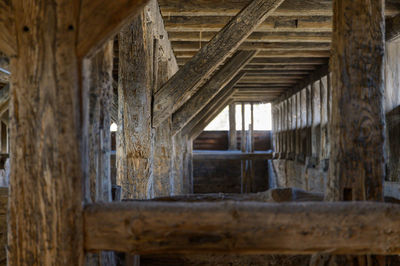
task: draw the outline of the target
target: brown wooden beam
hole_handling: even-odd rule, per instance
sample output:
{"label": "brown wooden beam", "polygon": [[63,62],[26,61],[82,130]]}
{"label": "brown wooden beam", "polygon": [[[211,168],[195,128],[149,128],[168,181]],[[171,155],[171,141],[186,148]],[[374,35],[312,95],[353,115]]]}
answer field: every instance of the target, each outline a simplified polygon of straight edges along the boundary
{"label": "brown wooden beam", "polygon": [[107,0],[82,0],[80,9],[81,11],[79,22],[78,53],[78,57],[83,57],[94,52],[99,48],[110,38],[120,30],[122,26],[131,20],[137,13],[149,0],[115,0],[111,1]]}
{"label": "brown wooden beam", "polygon": [[332,111],[330,125],[330,141],[331,145],[329,175],[326,191],[328,200],[368,200],[379,201],[383,199],[383,183],[385,179],[385,124],[384,99],[385,38],[384,1],[374,1],[356,0],[352,1],[334,0],[334,24],[335,30],[333,34],[331,67],[333,87],[332,94]]}
{"label": "brown wooden beam", "polygon": [[8,55],[8,56],[12,56],[16,54],[17,43],[16,41],[14,29],[15,25],[14,24],[14,13],[12,12],[11,1],[5,0],[1,0],[0,3],[0,51]]}
{"label": "brown wooden beam", "polygon": [[[270,51],[268,52],[275,51],[295,50],[302,51],[326,51],[330,49],[330,43],[299,43],[277,42],[245,42],[240,45],[238,49],[243,50],[254,50],[256,49],[262,51]],[[207,42],[185,41],[175,41],[171,43],[174,50],[178,52],[185,51],[197,51],[203,47],[207,44]]]}
{"label": "brown wooden beam", "polygon": [[393,41],[399,38],[400,34],[400,15],[394,16],[396,17],[386,19],[386,41],[388,42]]}
{"label": "brown wooden beam", "polygon": [[[276,49],[278,50],[262,50],[255,56],[258,58],[289,58],[293,57],[296,58],[300,57],[313,58],[329,58],[330,54],[330,51],[326,49],[324,50],[308,50],[310,51],[304,50],[280,50]],[[178,59],[189,58],[193,57],[196,53],[197,53],[198,49],[191,51],[175,51],[175,55]]]}
{"label": "brown wooden beam", "polygon": [[84,215],[85,249],[89,251],[98,250],[113,250],[138,254],[173,253],[185,254],[202,253],[279,254],[308,254],[319,253],[342,254],[400,254],[400,205],[377,203],[286,203],[234,202],[223,202],[182,203],[172,202],[139,202],[100,204],[89,205],[85,208]]}
{"label": "brown wooden beam", "polygon": [[273,159],[273,155],[272,152],[258,152],[244,153],[240,151],[227,151],[229,152],[221,151],[223,152],[217,151],[218,152],[212,151],[195,151],[197,152],[193,152],[193,159],[198,160],[269,160]]}
{"label": "brown wooden beam", "polygon": [[[332,17],[328,16],[307,16],[279,17],[273,17],[271,16],[259,24],[255,30],[257,32],[280,32],[284,31],[303,32],[305,31],[310,32],[332,32]],[[204,32],[209,31],[216,32],[229,22],[232,17],[224,16],[193,16],[189,17],[183,16],[168,16],[164,18],[165,26],[168,31],[200,31]]]}
{"label": "brown wooden beam", "polygon": [[188,62],[155,94],[153,114],[154,114],[153,125],[157,127],[163,121],[186,102],[197,91],[199,87],[221,63],[225,61],[255,29],[264,20],[284,1],[282,0],[254,0],[245,8],[224,27],[221,31]]}
{"label": "brown wooden beam", "polygon": [[[331,32],[253,32],[247,39],[246,41],[253,42],[308,42],[331,43]],[[204,32],[198,31],[169,31],[169,40],[174,41],[209,41],[214,37],[217,32],[208,31]]]}
{"label": "brown wooden beam", "polygon": [[181,130],[195,115],[216,96],[220,90],[230,82],[253,57],[256,53],[256,51],[238,51],[225,65],[212,76],[210,80],[203,86],[180,108],[172,115],[172,131],[174,135]]}
{"label": "brown wooden beam", "polygon": [[[192,0],[183,2],[180,0],[159,0],[162,12],[166,16],[222,16],[220,15],[229,16],[234,16],[246,5],[251,1],[249,0],[226,0],[222,1],[206,0]],[[332,1],[326,1],[304,0],[303,1],[293,0],[287,0],[271,15],[276,16],[297,16],[300,14],[310,16],[332,16]],[[393,15],[397,14],[399,10],[398,3],[394,0],[386,1],[386,9],[385,13],[388,15]]]}

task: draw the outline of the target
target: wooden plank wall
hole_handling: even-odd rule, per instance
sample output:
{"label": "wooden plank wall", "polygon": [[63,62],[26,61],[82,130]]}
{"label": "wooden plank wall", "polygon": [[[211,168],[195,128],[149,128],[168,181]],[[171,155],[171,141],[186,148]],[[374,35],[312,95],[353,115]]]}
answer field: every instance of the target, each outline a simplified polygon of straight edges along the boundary
{"label": "wooden plank wall", "polygon": [[[203,131],[193,142],[193,146],[194,150],[228,150],[229,146],[228,139],[229,141],[229,131]],[[271,134],[273,133],[270,131],[254,131],[255,151],[264,151],[272,149]],[[237,131],[237,150],[241,149],[240,148],[241,142],[241,131]]]}

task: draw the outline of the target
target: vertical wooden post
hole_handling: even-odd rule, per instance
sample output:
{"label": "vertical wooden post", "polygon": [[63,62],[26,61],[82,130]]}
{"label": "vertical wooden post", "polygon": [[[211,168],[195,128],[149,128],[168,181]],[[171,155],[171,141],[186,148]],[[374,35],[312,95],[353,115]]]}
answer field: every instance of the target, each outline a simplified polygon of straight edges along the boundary
{"label": "vertical wooden post", "polygon": [[233,103],[229,105],[229,150],[236,150],[237,148],[237,140],[236,121],[236,105],[237,104]]}
{"label": "vertical wooden post", "polygon": [[354,0],[355,1],[334,0],[334,26],[332,48],[332,60],[331,64],[333,85],[332,94],[332,114],[330,124],[331,129],[330,136],[331,144],[329,177],[327,189],[327,200],[369,200],[380,201],[383,197],[383,184],[385,176],[385,158],[384,154],[385,130],[385,117],[383,104],[384,98],[384,52],[385,48],[384,31],[384,1]]}
{"label": "vertical wooden post", "polygon": [[[241,105],[241,118],[242,122],[241,139],[241,152],[245,152],[246,150],[246,143],[245,116],[245,105],[243,102]],[[241,193],[244,193],[244,189],[246,178],[246,172],[245,174],[246,166],[246,162],[247,161],[243,160],[241,162]]]}
{"label": "vertical wooden post", "polygon": [[76,53],[78,12],[80,1],[62,0],[57,1],[37,0],[12,0],[15,13],[16,26],[15,30],[18,55],[11,59],[12,82],[11,93],[11,168],[8,240],[9,238],[8,265],[82,265],[84,256],[83,244],[82,219],[82,136],[86,136],[82,115],[85,97],[78,80],[81,62]]}
{"label": "vertical wooden post", "polygon": [[313,162],[313,164],[318,162],[320,153],[320,132],[319,128],[320,124],[320,83],[321,82],[317,81],[311,85],[311,108],[312,106],[311,113],[311,118],[312,122],[311,123],[311,150]]}
{"label": "vertical wooden post", "polygon": [[312,142],[311,138],[312,132],[311,134],[312,118],[312,104],[311,91],[311,87],[310,85],[306,87],[306,125],[307,123],[306,129],[306,136],[307,140],[306,141],[306,157],[311,157],[312,155],[312,150],[311,146],[312,146],[311,142]]}
{"label": "vertical wooden post", "polygon": [[329,158],[329,154],[328,152],[329,148],[328,129],[328,91],[327,77],[326,76],[321,79],[320,84],[320,112],[321,116],[320,129],[320,138],[321,156],[320,160],[325,160]]}
{"label": "vertical wooden post", "polygon": [[117,180],[122,189],[122,199],[135,198],[143,199],[148,197],[148,185],[150,176],[151,162],[151,110],[152,84],[153,41],[153,36],[149,34],[148,29],[151,25],[147,20],[146,11],[142,11],[135,18],[133,22],[122,30],[119,35],[119,85],[118,89],[119,93],[119,123],[117,154]]}
{"label": "vertical wooden post", "polygon": [[284,140],[283,144],[284,148],[283,152],[285,153],[285,158],[281,158],[284,159],[288,157],[289,150],[290,148],[289,129],[289,114],[288,116],[289,110],[289,102],[287,98],[284,102],[284,106],[283,107],[284,111],[283,114],[282,119],[284,134]]}
{"label": "vertical wooden post", "polygon": [[[112,201],[111,192],[112,187],[111,182],[110,156],[111,146],[111,134],[110,130],[111,120],[110,114],[113,97],[112,77],[113,63],[113,41],[109,41],[91,60],[85,60],[84,69],[89,68],[87,72],[91,74],[88,77],[84,76],[84,86],[88,86],[89,96],[89,167],[90,189],[84,192],[89,194],[85,198],[93,201],[108,202]],[[86,259],[86,265],[114,265],[115,261],[114,252],[102,252],[99,254],[87,254]]]}

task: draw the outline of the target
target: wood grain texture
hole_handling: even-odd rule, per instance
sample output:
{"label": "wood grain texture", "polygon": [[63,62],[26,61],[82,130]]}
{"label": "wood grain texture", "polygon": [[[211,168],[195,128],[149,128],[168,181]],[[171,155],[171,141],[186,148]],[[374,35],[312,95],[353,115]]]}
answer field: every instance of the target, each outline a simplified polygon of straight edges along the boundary
{"label": "wood grain texture", "polygon": [[236,120],[236,105],[234,104],[230,104],[229,107],[229,150],[237,150],[237,139]]}
{"label": "wood grain texture", "polygon": [[391,204],[373,203],[285,203],[279,204],[248,202],[226,202],[197,203],[135,202],[120,204],[87,205],[84,213],[85,219],[85,249],[90,250],[115,250],[142,254],[167,253],[205,253],[209,252],[222,253],[263,254],[311,254],[317,252],[327,252],[335,254],[398,254],[400,250],[400,206]]}
{"label": "wood grain texture", "polygon": [[82,58],[82,57],[93,54],[108,40],[115,34],[141,10],[149,0],[115,0],[111,1],[107,0],[82,0],[81,8],[81,12],[79,20],[79,33],[77,49],[78,49],[78,56]]}
{"label": "wood grain texture", "polygon": [[[252,0],[226,0],[217,2],[213,0],[190,0],[183,2],[179,0],[159,0],[160,5],[164,16],[177,16],[181,15],[190,16],[219,16],[217,15],[233,16],[239,12],[244,7]],[[301,1],[295,0],[287,0],[271,15],[276,16],[297,16],[300,14],[316,16],[332,16],[332,0],[305,0]],[[398,2],[395,0],[386,0],[386,14],[393,15],[398,12]]]}
{"label": "wood grain texture", "polygon": [[400,15],[397,15],[397,16],[390,18],[389,17],[386,21],[386,41],[389,42],[397,40],[400,36]]}
{"label": "wood grain texture", "polygon": [[15,15],[18,56],[11,59],[12,84],[11,89],[11,164],[8,245],[8,265],[82,265],[84,257],[82,223],[82,163],[81,138],[84,130],[81,117],[83,96],[79,83],[80,63],[75,52],[76,42],[79,1],[64,0],[55,2],[51,0],[12,0]]}
{"label": "wood grain texture", "polygon": [[385,49],[384,30],[383,1],[372,1],[364,0],[350,1],[336,0],[334,6],[334,30],[332,46],[332,61],[331,65],[333,86],[332,93],[332,111],[330,125],[330,142],[331,146],[330,157],[329,178],[327,188],[327,200],[382,200],[383,181],[385,177],[385,158],[384,153],[385,131],[385,119],[383,102],[384,98],[384,53]]}
{"label": "wood grain texture", "polygon": [[208,80],[206,84],[199,89],[187,102],[172,115],[172,129],[174,135],[179,131],[203,109],[227,84],[235,78],[235,77],[252,58],[256,53],[256,51],[238,51],[233,57],[223,65],[219,71]]}
{"label": "wood grain texture", "polygon": [[17,52],[16,47],[15,27],[14,20],[14,14],[12,11],[12,0],[1,0],[0,3],[0,51],[10,56],[14,56]]}
{"label": "wood grain texture", "polygon": [[252,32],[255,28],[271,14],[283,1],[281,0],[254,0],[234,18],[205,46],[170,79],[160,90],[155,96],[154,101],[153,114],[154,112],[153,125],[157,126],[192,97],[191,96],[197,91],[199,87],[219,65],[229,57]]}
{"label": "wood grain texture", "polygon": [[153,36],[151,25],[146,22],[149,19],[147,11],[141,11],[130,24],[125,27],[119,34],[119,82],[118,86],[119,104],[119,123],[117,157],[117,182],[122,188],[122,198],[147,198],[147,194],[152,162],[151,155],[151,99],[153,90],[152,85],[153,76],[152,69]]}

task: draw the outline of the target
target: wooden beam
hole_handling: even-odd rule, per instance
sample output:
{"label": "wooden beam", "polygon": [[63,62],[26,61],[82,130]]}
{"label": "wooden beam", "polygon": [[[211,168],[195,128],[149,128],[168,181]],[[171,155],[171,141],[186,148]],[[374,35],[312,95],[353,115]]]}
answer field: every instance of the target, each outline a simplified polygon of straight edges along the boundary
{"label": "wooden beam", "polygon": [[174,113],[172,117],[172,130],[174,135],[178,132],[206,105],[217,95],[219,91],[231,81],[239,72],[253,57],[256,53],[256,51],[239,51],[214,75],[213,75],[209,81],[197,91],[197,93],[190,98],[185,104]]}
{"label": "wooden beam", "polygon": [[[312,57],[319,58],[329,58],[330,54],[330,51],[326,49],[318,50],[296,50],[298,49],[290,50],[281,50],[275,49],[277,50],[262,50],[255,56],[258,58],[286,58],[294,57],[296,58],[301,57],[314,58]],[[197,50],[192,50],[194,51],[175,51],[175,54],[176,58],[180,59],[185,58],[190,58],[194,56],[197,52]]]}
{"label": "wooden beam", "polygon": [[11,1],[7,0],[1,0],[0,3],[0,52],[2,52],[9,56],[13,56],[17,53],[16,49],[17,45],[14,29],[15,25],[14,24],[14,14],[11,5]]}
{"label": "wooden beam", "polygon": [[12,84],[11,103],[11,131],[10,192],[8,226],[8,265],[84,265],[82,190],[82,182],[85,153],[83,148],[86,135],[85,127],[87,98],[80,86],[80,78],[81,64],[76,53],[79,0],[12,0],[15,19],[19,26],[14,32],[18,41],[18,55],[11,59]]}
{"label": "wooden beam", "polygon": [[[213,119],[213,114],[217,113],[217,114],[225,108],[226,104],[230,99],[230,98],[234,92],[234,87],[237,82],[244,74],[244,72],[239,72],[236,77],[229,82],[206,106],[182,129],[182,134],[189,134],[192,129],[198,125],[203,126],[202,131],[206,125],[209,119]],[[220,110],[218,109],[223,108]]]}
{"label": "wooden beam", "polygon": [[[320,42],[331,43],[331,32],[254,32],[245,40],[251,42],[314,42]],[[169,31],[169,41],[209,41],[214,37],[217,32],[208,31],[204,32],[200,31]]]}
{"label": "wooden beam", "polygon": [[208,253],[263,254],[309,254],[318,253],[341,254],[400,254],[400,205],[368,202],[348,203],[284,203],[236,202],[221,202],[182,203],[172,202],[139,202],[100,204],[86,206],[84,213],[85,248],[89,251],[96,250],[113,250],[138,254],[174,253],[179,254]]}
{"label": "wooden beam", "polygon": [[[285,32],[289,31],[298,32],[332,32],[332,17],[328,16],[314,16],[274,17],[270,16],[256,27],[254,31],[259,32]],[[232,17],[222,16],[193,16],[189,17],[181,16],[168,16],[164,18],[165,26],[168,31],[200,31],[205,32],[210,31],[214,32],[220,29],[230,21]]]}
{"label": "wooden beam", "polygon": [[237,150],[237,139],[236,120],[236,105],[234,104],[230,104],[229,107],[229,150]]}
{"label": "wooden beam", "polygon": [[[262,51],[270,51],[268,52],[275,51],[295,50],[304,51],[326,51],[330,49],[330,43],[309,43],[305,42],[301,43],[279,42],[245,42],[240,45],[238,49],[243,50],[254,50],[256,49]],[[206,42],[200,42],[192,41],[194,42],[186,41],[175,41],[171,43],[175,51],[179,52],[184,51],[197,51],[203,47],[208,43]]]}
{"label": "wooden beam", "polygon": [[390,18],[386,19],[386,41],[389,42],[396,40],[400,37],[400,15],[397,15],[397,16]]}
{"label": "wooden beam", "polygon": [[[217,2],[213,0],[192,0],[184,2],[177,0],[158,0],[161,7],[162,13],[168,16],[233,16],[239,12],[244,6],[250,2],[250,0],[226,0]],[[299,16],[299,14],[310,16],[332,16],[332,1],[326,1],[304,0],[303,1],[293,0],[287,0],[271,15],[276,16]],[[396,15],[399,9],[398,4],[395,0],[386,1],[386,15]]]}
{"label": "wooden beam", "polygon": [[137,13],[150,0],[115,0],[111,1],[107,0],[83,0],[80,8],[81,12],[79,20],[78,54],[79,57],[90,56],[108,40],[120,30],[122,26],[131,20]]}
{"label": "wooden beam", "polygon": [[384,100],[384,70],[385,64],[384,53],[385,49],[384,14],[384,1],[374,1],[356,0],[352,1],[334,0],[334,29],[332,47],[332,58],[331,63],[333,87],[332,94],[332,110],[330,126],[331,145],[329,175],[326,192],[328,200],[371,200],[378,201],[383,199],[383,182],[385,178],[385,125]]}
{"label": "wooden beam", "polygon": [[228,152],[222,151],[195,151],[197,152],[193,152],[193,159],[198,160],[269,160],[273,159],[273,155],[272,152],[256,152],[244,153],[240,151],[226,151]]}
{"label": "wooden beam", "polygon": [[157,126],[181,106],[197,91],[199,87],[220,64],[229,57],[263,20],[264,21],[284,0],[254,0],[234,18],[205,46],[170,79],[156,94],[154,100],[154,108],[153,112],[154,116],[153,122],[153,126]]}

